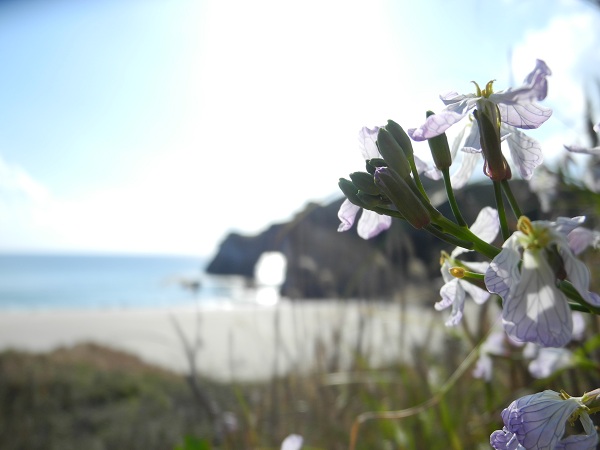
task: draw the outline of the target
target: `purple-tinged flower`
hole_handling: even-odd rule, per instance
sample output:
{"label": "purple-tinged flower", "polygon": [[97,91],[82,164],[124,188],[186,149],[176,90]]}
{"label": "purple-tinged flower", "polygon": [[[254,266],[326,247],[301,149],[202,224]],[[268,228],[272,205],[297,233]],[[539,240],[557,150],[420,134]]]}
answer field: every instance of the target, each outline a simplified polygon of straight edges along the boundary
{"label": "purple-tinged flower", "polygon": [[303,443],[303,437],[299,435],[295,434],[291,434],[286,437],[282,443],[280,450],[301,450]]}
{"label": "purple-tinged flower", "polygon": [[453,91],[440,96],[447,107],[439,113],[431,116],[419,128],[407,130],[409,135],[414,141],[423,141],[439,135],[446,131],[449,127],[458,122],[476,107],[482,111],[498,109],[501,122],[522,129],[536,129],[552,115],[551,109],[540,106],[534,102],[544,100],[547,94],[547,76],[552,74],[550,70],[543,60],[537,60],[535,69],[527,76],[522,87],[515,89],[510,88],[494,94],[491,80],[482,91],[476,83],[477,94],[459,94]]}
{"label": "purple-tinged flower", "polygon": [[565,149],[566,149],[570,152],[575,153],[585,154],[597,156],[600,156],[600,146],[594,147],[587,147],[576,145],[564,145]]}
{"label": "purple-tinged flower", "polygon": [[[574,356],[572,352],[566,348],[557,348],[543,347],[537,349],[537,353],[532,361],[528,365],[529,373],[535,378],[539,379],[548,377],[560,370],[572,366],[574,362]],[[530,343],[527,345],[536,345]]]}
{"label": "purple-tinged flower", "polygon": [[[369,210],[363,210],[362,214],[358,222],[357,231],[360,237],[364,239],[369,239],[388,229],[391,225],[392,220],[390,216],[383,215]],[[364,127],[359,131],[359,147],[365,160],[376,158],[381,158],[376,142],[377,137],[380,127],[375,127],[371,129]],[[338,217],[341,222],[337,231],[342,232],[351,229],[361,208],[346,199],[342,204],[338,212]]]}
{"label": "purple-tinged flower", "polygon": [[501,251],[492,261],[485,275],[485,284],[489,291],[500,295],[503,299],[502,319],[505,330],[513,339],[523,342],[534,342],[546,347],[562,347],[571,340],[573,324],[571,312],[565,295],[557,286],[557,279],[567,278],[584,300],[593,305],[600,306],[600,296],[588,291],[590,274],[585,264],[577,259],[570,248],[566,236],[584,221],[584,217],[569,218],[558,218],[557,222],[538,221],[532,222],[524,216],[518,220],[518,230],[506,240]]}
{"label": "purple-tinged flower", "polygon": [[[380,233],[388,229],[391,225],[391,216],[382,215],[372,211],[363,209],[362,214],[358,222],[357,228],[357,232],[360,237],[364,239],[370,239],[376,236]],[[357,215],[361,208],[346,199],[342,204],[338,212],[338,217],[341,222],[338,228],[338,232],[348,231],[353,225]]]}
{"label": "purple-tinged flower", "polygon": [[[489,265],[487,262],[470,262],[466,264],[455,258],[468,250],[457,246],[449,255],[444,252],[442,256],[442,263],[441,272],[445,283],[440,290],[441,300],[434,304],[435,309],[439,311],[452,306],[451,314],[445,326],[457,326],[462,319],[465,299],[467,294],[478,304],[482,304],[489,298],[490,293],[464,279],[457,278],[451,274],[450,269],[457,266],[474,272],[483,273]],[[495,239],[499,229],[498,211],[490,207],[486,207],[481,210],[473,224],[470,228],[471,232],[487,242],[491,242]]]}
{"label": "purple-tinged flower", "polygon": [[[514,127],[503,124],[501,124],[500,130],[502,142],[506,142],[513,162],[517,167],[522,178],[528,180],[532,178],[534,171],[543,161],[543,156],[539,142]],[[480,156],[482,156],[479,128],[471,120],[456,138],[453,147],[453,160],[459,147],[463,153],[462,164],[458,171],[454,173],[451,180],[453,188],[458,189],[466,184],[475,169]],[[464,133],[468,130],[468,134]]]}
{"label": "purple-tinged flower", "polygon": [[[390,227],[393,219],[389,216],[372,211],[364,209],[358,221],[357,230],[358,235],[364,239],[370,239],[376,236]],[[376,158],[382,158],[376,143],[380,127],[377,126],[372,129],[363,126],[359,133],[359,146],[361,153],[365,160]],[[338,232],[348,231],[355,223],[357,215],[362,208],[354,204],[347,199],[342,204],[338,212],[338,217],[341,223],[338,228]],[[426,163],[416,156],[413,156],[418,171],[433,179],[438,179],[434,170]]]}
{"label": "purple-tinged flower", "polygon": [[[600,155],[600,146],[594,147],[586,147],[578,145],[565,145],[564,147],[570,152],[575,153],[579,153],[593,155],[597,156]],[[593,130],[597,133],[600,133],[600,122],[593,126]]]}
{"label": "purple-tinged flower", "polygon": [[494,449],[501,450],[525,450],[525,448],[519,443],[515,434],[511,432],[505,427],[501,430],[497,430],[492,433],[490,437],[490,443]]}
{"label": "purple-tinged flower", "polygon": [[[575,362],[575,357],[573,352],[566,348],[560,348],[542,347],[533,343],[527,343],[523,350],[523,357],[531,360],[528,365],[529,373],[535,378],[539,379],[549,377],[558,371],[572,366]],[[579,341],[583,340],[585,332],[585,321],[582,312],[575,311],[572,316],[573,320],[573,328],[572,341]]]}
{"label": "purple-tinged flower", "polygon": [[600,248],[600,232],[594,230],[590,230],[585,228],[579,227],[570,232],[567,236],[569,246],[575,255],[578,255],[591,246],[595,249]]}
{"label": "purple-tinged flower", "polygon": [[[559,393],[551,390],[547,390],[542,392],[522,397],[512,402],[502,413],[504,425],[503,429],[493,432],[490,438],[490,442],[493,448],[498,449],[553,450],[557,449],[570,450],[594,450],[598,440],[598,436],[592,421],[588,414],[588,409],[580,397],[571,397],[564,393]],[[572,424],[579,419],[584,431],[583,434],[566,433],[567,422]]]}
{"label": "purple-tinged flower", "polygon": [[508,347],[506,344],[507,339],[510,339],[504,331],[493,331],[480,346],[478,359],[472,373],[473,377],[487,381],[491,381],[493,373],[493,361],[492,356],[503,356],[508,354]]}

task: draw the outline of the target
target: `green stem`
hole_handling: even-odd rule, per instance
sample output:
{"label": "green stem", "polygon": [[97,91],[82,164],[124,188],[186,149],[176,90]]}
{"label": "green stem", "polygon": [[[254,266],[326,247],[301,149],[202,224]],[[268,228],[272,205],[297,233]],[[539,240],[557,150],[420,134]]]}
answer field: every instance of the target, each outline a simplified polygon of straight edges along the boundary
{"label": "green stem", "polygon": [[512,209],[517,219],[518,219],[523,215],[517,201],[510,187],[508,180],[503,180],[501,183],[502,187]]}
{"label": "green stem", "polygon": [[421,182],[419,174],[414,161],[414,157],[410,157],[409,159],[408,157],[410,168],[411,166],[411,171],[413,175],[414,180],[419,190],[424,197],[429,203],[429,200],[425,189]]}
{"label": "green stem", "polygon": [[500,182],[493,181],[494,191],[501,229],[503,240],[506,241],[510,236],[510,232],[508,226],[504,204],[502,197],[502,191]]}
{"label": "green stem", "polygon": [[432,221],[441,228],[443,232],[465,241],[474,243],[472,249],[484,255],[490,259],[493,259],[500,251],[500,249],[482,240],[477,236],[471,232],[468,228],[462,227],[458,225],[441,215],[440,216],[432,219]]}
{"label": "green stem", "polygon": [[452,235],[445,233],[434,225],[430,224],[423,228],[439,239],[456,246],[468,249],[469,250],[474,250],[473,242],[467,240],[463,240]]}
{"label": "green stem", "polygon": [[453,213],[456,220],[460,226],[467,227],[467,223],[462,216],[455,198],[450,179],[449,168],[443,168],[442,171],[443,177],[448,199]]}

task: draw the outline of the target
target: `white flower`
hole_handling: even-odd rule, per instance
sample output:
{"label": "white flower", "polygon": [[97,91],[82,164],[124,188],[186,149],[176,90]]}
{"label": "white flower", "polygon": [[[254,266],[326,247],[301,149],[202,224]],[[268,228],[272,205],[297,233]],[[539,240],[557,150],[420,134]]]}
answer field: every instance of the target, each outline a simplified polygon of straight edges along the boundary
{"label": "white flower", "polygon": [[[490,442],[494,449],[500,449],[553,450],[557,449],[582,450],[594,450],[598,441],[598,436],[593,423],[588,414],[588,409],[580,397],[571,397],[564,393],[559,393],[551,390],[547,390],[542,392],[522,397],[514,401],[501,412],[504,424],[503,429],[493,432],[490,438]],[[583,433],[565,435],[566,423],[577,421],[581,422]]]}
{"label": "white flower", "polygon": [[[357,229],[358,235],[364,239],[369,239],[374,237],[387,229],[391,226],[392,220],[390,216],[384,215],[364,209],[358,222]],[[376,144],[377,135],[380,127],[375,127],[371,129],[364,127],[359,131],[359,147],[365,160],[381,157]],[[339,233],[351,229],[361,208],[346,199],[342,204],[338,212],[338,217],[341,222],[338,228]]]}
{"label": "white flower", "polygon": [[303,437],[299,435],[295,434],[291,434],[286,437],[282,443],[280,450],[301,450],[303,443]]}
{"label": "white flower", "polygon": [[552,73],[543,60],[537,60],[535,69],[526,77],[523,87],[515,89],[510,88],[496,93],[492,92],[492,82],[489,82],[483,92],[477,85],[477,94],[462,94],[452,91],[439,97],[448,106],[440,113],[429,116],[423,125],[415,129],[407,130],[410,137],[417,141],[426,140],[439,135],[446,131],[450,126],[458,122],[476,107],[483,109],[489,106],[498,108],[501,122],[522,129],[528,129],[537,128],[549,118],[552,113],[550,109],[537,105],[534,100],[543,100],[547,94],[547,82],[546,77]]}
{"label": "white flower", "polygon": [[[450,255],[443,254],[443,260],[441,271],[445,283],[440,290],[441,300],[434,304],[436,310],[442,310],[452,306],[450,318],[446,322],[446,326],[456,326],[462,320],[465,299],[467,294],[478,304],[483,304],[490,296],[489,292],[463,279],[457,278],[450,274],[450,269],[457,266],[472,270],[474,272],[483,273],[488,267],[488,262],[470,262],[466,264],[457,260],[456,257],[468,250],[461,247],[457,247],[452,251]],[[499,224],[497,211],[490,207],[485,207],[480,212],[476,220],[469,230],[481,239],[487,242],[491,242],[495,239],[499,229]]]}
{"label": "white flower", "polygon": [[525,217],[520,217],[517,230],[503,245],[503,249],[493,260],[485,275],[485,283],[489,291],[496,293],[503,298],[502,318],[505,330],[514,339],[521,342],[533,342],[548,347],[561,347],[570,341],[573,327],[571,311],[565,295],[557,286],[557,279],[566,277],[585,301],[600,307],[600,296],[588,291],[589,283],[589,272],[585,264],[577,259],[568,244],[567,235],[584,221],[584,217],[569,218],[559,218],[556,222],[538,221],[532,222]]}

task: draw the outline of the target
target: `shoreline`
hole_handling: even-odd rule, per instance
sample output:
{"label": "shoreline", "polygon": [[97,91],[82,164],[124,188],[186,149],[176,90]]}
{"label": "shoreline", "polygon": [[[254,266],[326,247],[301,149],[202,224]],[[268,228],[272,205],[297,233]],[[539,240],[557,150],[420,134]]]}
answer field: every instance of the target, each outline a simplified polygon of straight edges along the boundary
{"label": "shoreline", "polygon": [[189,373],[189,365],[181,336],[185,336],[188,345],[195,346],[198,374],[223,382],[264,380],[293,371],[306,372],[319,368],[327,371],[329,363],[342,369],[347,368],[357,350],[367,356],[372,367],[395,361],[412,362],[414,346],[426,344],[432,352],[440,351],[444,334],[444,318],[433,310],[417,306],[388,303],[333,300],[310,300],[292,301],[283,299],[274,305],[232,304],[216,307],[139,308],[24,311],[0,311],[0,350],[13,349],[34,352],[44,352],[79,343],[92,342],[134,354],[144,361],[180,373]]}

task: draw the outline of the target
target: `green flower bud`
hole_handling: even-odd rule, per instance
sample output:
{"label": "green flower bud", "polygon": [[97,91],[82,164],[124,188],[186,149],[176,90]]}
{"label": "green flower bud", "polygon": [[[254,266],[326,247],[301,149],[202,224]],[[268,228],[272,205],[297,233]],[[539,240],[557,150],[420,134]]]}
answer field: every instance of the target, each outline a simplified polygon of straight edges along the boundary
{"label": "green flower bud", "polygon": [[353,185],[359,189],[359,190],[371,195],[379,195],[380,193],[377,187],[374,182],[373,175],[365,172],[355,172],[350,175]]}
{"label": "green flower bud", "polygon": [[366,206],[371,209],[381,206],[387,205],[389,203],[380,196],[382,195],[372,195],[365,192],[360,189],[357,194],[358,199],[362,202],[362,204]]}
{"label": "green flower bud", "polygon": [[373,158],[371,159],[366,161],[366,169],[369,174],[374,175],[375,170],[379,167],[387,167],[387,164],[384,159],[380,158]]}
{"label": "green flower bud", "polygon": [[384,128],[380,128],[378,133],[377,142],[378,147],[381,154],[389,167],[393,169],[403,178],[409,177],[411,173],[411,168],[402,148],[394,138],[389,131]]}
{"label": "green flower bud", "polygon": [[428,211],[406,182],[406,181],[391,168],[382,167],[377,169],[374,176],[375,183],[379,188],[390,200],[407,221],[414,227],[418,229],[422,228],[431,222],[431,218]]}
{"label": "green flower bud", "polygon": [[[432,138],[428,139],[428,142],[433,159],[436,167],[440,170],[448,169],[452,163],[452,159],[450,150],[447,138],[445,132],[439,135]],[[426,116],[429,117],[435,114],[431,111],[427,111]]]}
{"label": "green flower bud", "polygon": [[[484,174],[494,181],[509,180],[512,176],[511,170],[501,150],[500,130],[499,123],[495,118],[499,117],[491,109],[487,114],[474,109],[473,113],[478,125],[480,136],[480,142],[483,156],[485,160],[484,167]],[[492,105],[496,111],[498,106]]]}
{"label": "green flower bud", "polygon": [[388,120],[388,122],[385,127],[391,134],[400,146],[408,159],[413,158],[413,149],[411,140],[409,137],[400,125],[392,120]]}
{"label": "green flower bud", "polygon": [[348,200],[355,205],[362,207],[366,207],[359,198],[357,194],[358,194],[358,190],[356,186],[350,181],[344,178],[340,178],[338,184],[339,187]]}

